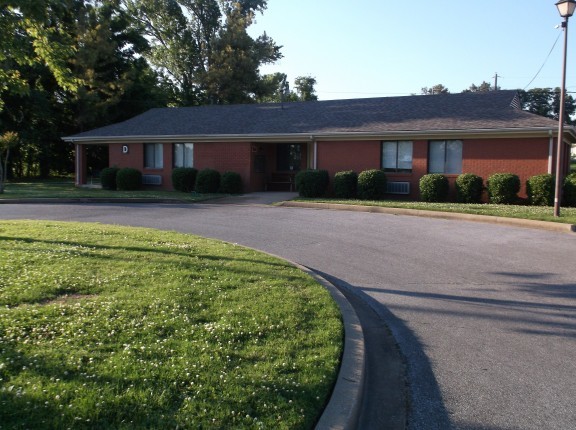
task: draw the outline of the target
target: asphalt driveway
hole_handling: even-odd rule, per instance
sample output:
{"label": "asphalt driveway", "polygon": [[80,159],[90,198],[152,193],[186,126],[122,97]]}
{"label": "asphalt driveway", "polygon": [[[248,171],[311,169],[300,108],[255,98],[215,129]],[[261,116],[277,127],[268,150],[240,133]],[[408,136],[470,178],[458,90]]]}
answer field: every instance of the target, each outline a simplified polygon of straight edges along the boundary
{"label": "asphalt driveway", "polygon": [[279,255],[324,273],[334,282],[349,289],[369,303],[390,329],[406,360],[411,401],[408,420],[410,429],[576,429],[576,250],[576,235],[476,223],[364,213],[270,207],[230,202],[226,204],[170,205],[0,205],[0,219],[53,219],[124,224],[174,230],[235,242]]}

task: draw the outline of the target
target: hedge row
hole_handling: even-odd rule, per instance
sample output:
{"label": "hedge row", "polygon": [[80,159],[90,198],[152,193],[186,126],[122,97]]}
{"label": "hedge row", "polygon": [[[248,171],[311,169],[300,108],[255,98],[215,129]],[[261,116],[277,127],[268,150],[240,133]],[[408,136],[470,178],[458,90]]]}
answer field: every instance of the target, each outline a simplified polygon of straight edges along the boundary
{"label": "hedge row", "polygon": [[[353,171],[345,171],[336,173],[334,179],[334,193],[336,197],[346,199],[357,198],[368,200],[375,200],[384,198],[386,191],[386,174],[381,170],[375,169],[364,171],[359,174]],[[323,170],[306,170],[298,173],[295,178],[296,188],[300,196],[309,198],[320,197],[326,194],[329,182],[329,175],[327,171]]]}
{"label": "hedge row", "polygon": [[175,168],[172,173],[172,182],[175,190],[183,192],[190,192],[195,191],[202,194],[224,193],[227,194],[241,194],[243,191],[243,185],[241,175],[235,172],[225,172],[221,175],[217,170],[208,168],[199,171],[193,168]]}
{"label": "hedge row", "polygon": [[142,184],[142,173],[136,169],[130,168],[124,168],[120,169],[115,167],[110,167],[102,170],[100,176],[102,188],[108,190],[115,190],[132,191],[140,189]]}
{"label": "hedge row", "polygon": [[[486,182],[486,187],[484,187],[482,178],[472,174],[465,174],[459,175],[455,182],[458,202],[467,203],[481,203],[483,190],[487,191],[489,202],[495,204],[516,204],[520,200],[518,196],[521,186],[521,181],[517,175],[509,173],[498,173],[490,176]],[[555,179],[553,175],[547,174],[531,176],[526,182],[528,201],[530,205],[552,206],[554,201],[555,187]],[[424,175],[420,180],[420,192],[421,200],[431,202],[442,202],[447,200],[449,191],[447,178],[438,174]],[[563,186],[563,196],[562,203],[566,206],[576,206],[576,173],[572,173],[565,178]]]}
{"label": "hedge row", "polygon": [[[178,191],[185,192],[189,192],[196,191],[203,194],[212,193],[241,194],[243,190],[242,178],[237,172],[226,172],[221,175],[219,172],[213,169],[206,169],[199,171],[193,168],[175,168],[172,172],[172,178],[173,188]],[[130,191],[140,189],[142,185],[142,174],[139,170],[131,168],[125,168],[109,167],[102,170],[101,175],[101,183],[103,189],[112,190],[121,190]]]}

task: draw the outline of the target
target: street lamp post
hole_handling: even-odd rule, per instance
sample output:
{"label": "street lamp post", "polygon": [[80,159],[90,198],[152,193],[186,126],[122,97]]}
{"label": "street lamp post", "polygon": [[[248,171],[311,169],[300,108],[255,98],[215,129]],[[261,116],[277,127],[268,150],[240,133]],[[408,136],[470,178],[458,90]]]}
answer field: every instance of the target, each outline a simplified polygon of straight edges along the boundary
{"label": "street lamp post", "polygon": [[554,216],[559,218],[560,214],[561,194],[562,168],[562,157],[564,150],[563,144],[564,124],[565,102],[566,72],[567,49],[568,35],[568,20],[574,13],[576,9],[576,0],[559,0],[556,4],[559,13],[564,19],[562,26],[564,33],[564,49],[563,56],[562,79],[560,94],[559,117],[559,125],[557,141],[556,162],[555,194],[554,201]]}

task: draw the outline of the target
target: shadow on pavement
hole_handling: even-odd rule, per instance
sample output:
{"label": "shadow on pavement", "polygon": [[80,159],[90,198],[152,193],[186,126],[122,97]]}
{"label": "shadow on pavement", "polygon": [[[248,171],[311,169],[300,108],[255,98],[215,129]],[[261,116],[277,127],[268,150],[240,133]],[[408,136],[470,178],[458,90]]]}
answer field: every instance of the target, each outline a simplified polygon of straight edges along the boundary
{"label": "shadow on pavement", "polygon": [[366,377],[362,408],[358,428],[376,428],[386,430],[407,429],[451,429],[452,425],[429,361],[418,338],[406,325],[384,306],[363,292],[361,287],[351,285],[344,281],[322,272],[316,271],[322,276],[340,289],[355,309],[361,322],[366,344]]}

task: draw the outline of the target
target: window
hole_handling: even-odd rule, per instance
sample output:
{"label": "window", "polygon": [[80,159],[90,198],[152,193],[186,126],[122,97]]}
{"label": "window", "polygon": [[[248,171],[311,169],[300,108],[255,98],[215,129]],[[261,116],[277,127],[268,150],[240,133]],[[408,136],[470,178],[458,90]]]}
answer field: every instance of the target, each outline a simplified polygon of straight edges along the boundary
{"label": "window", "polygon": [[462,173],[462,141],[458,140],[444,140],[440,141],[429,141],[429,173],[456,174]]}
{"label": "window", "polygon": [[382,143],[382,168],[387,172],[399,172],[412,173],[412,165],[413,141],[386,141]]}
{"label": "window", "polygon": [[301,163],[301,144],[279,144],[277,147],[277,171],[299,171]]}
{"label": "window", "polygon": [[193,151],[194,143],[175,143],[173,146],[173,167],[193,167],[194,162]]}
{"label": "window", "polygon": [[159,169],[163,168],[163,144],[153,143],[155,144],[145,144],[144,151],[144,168]]}

